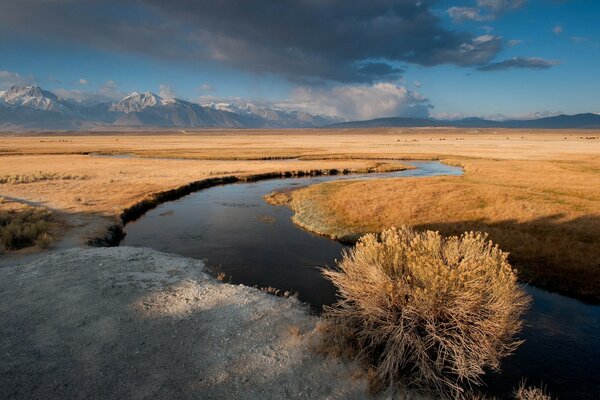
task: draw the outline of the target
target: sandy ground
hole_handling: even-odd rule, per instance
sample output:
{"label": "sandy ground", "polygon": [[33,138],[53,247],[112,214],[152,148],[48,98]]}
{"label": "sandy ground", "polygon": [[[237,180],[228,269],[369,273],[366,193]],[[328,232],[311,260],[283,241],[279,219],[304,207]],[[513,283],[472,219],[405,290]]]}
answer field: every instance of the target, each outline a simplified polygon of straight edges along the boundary
{"label": "sandy ground", "polygon": [[311,349],[318,342],[317,317],[311,316],[297,300],[274,297],[256,289],[222,283],[207,275],[201,262],[145,249],[121,247],[98,249],[71,249],[0,268],[0,399],[114,399],[118,398],[219,399],[281,399],[286,398],[369,399],[366,381],[360,377],[355,366],[322,356]]}

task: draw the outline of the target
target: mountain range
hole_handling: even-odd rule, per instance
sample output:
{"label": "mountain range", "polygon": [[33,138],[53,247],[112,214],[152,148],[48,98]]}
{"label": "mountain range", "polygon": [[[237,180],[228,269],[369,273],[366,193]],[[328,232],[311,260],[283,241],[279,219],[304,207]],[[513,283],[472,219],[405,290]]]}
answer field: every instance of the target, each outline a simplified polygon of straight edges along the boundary
{"label": "mountain range", "polygon": [[517,119],[496,121],[479,118],[466,118],[455,120],[446,120],[427,118],[406,118],[402,117],[382,118],[360,121],[355,121],[343,122],[330,125],[333,128],[367,128],[390,127],[446,127],[469,128],[514,128],[537,129],[600,129],[600,115],[592,113],[584,113],[572,115],[560,115],[549,117],[530,119]]}
{"label": "mountain range", "polygon": [[202,105],[179,99],[165,99],[151,92],[135,92],[118,101],[90,104],[62,98],[51,92],[34,85],[24,86],[14,86],[5,91],[0,91],[0,131],[85,130],[97,129],[198,128],[363,128],[390,127],[448,127],[471,128],[539,128],[543,129],[566,128],[600,128],[600,115],[591,113],[571,115],[565,115],[525,120],[509,120],[497,121],[478,118],[468,118],[453,120],[396,117],[344,122],[335,117],[311,114],[307,112],[270,107],[248,103],[210,103]]}
{"label": "mountain range", "polygon": [[246,103],[238,105],[226,103],[214,103],[202,105],[179,99],[165,99],[151,92],[141,93],[135,92],[118,101],[93,104],[82,103],[71,99],[62,98],[37,86],[14,86],[5,91],[0,91],[0,130],[6,131],[99,129],[122,128],[136,129],[149,128],[276,128],[319,127],[340,121],[335,118],[294,111],[272,108]]}

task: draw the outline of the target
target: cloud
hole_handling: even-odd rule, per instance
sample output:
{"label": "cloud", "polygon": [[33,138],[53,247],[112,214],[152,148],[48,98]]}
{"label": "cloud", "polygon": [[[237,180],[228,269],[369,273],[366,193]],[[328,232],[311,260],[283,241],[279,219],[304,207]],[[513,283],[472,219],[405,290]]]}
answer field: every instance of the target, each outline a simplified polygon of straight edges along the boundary
{"label": "cloud", "polygon": [[177,97],[176,93],[175,92],[172,88],[171,86],[164,84],[160,84],[159,87],[159,96],[166,99],[172,99]]}
{"label": "cloud", "polygon": [[558,64],[558,61],[546,60],[541,58],[533,57],[528,58],[524,57],[515,57],[510,59],[509,59],[479,67],[478,66],[477,70],[482,71],[496,71],[516,68],[525,69],[533,69],[537,70],[548,69]]}
{"label": "cloud", "polygon": [[491,15],[481,15],[479,8],[465,7],[452,7],[447,10],[447,12],[454,23],[461,23],[469,20],[476,21],[489,21],[495,18]]}
{"label": "cloud", "polygon": [[563,33],[564,30],[562,26],[560,25],[556,25],[552,28],[552,32],[557,35]]}
{"label": "cloud", "polygon": [[119,85],[115,82],[116,81],[110,80],[104,84],[100,87],[98,93],[108,98],[110,98],[114,99],[119,98],[123,96],[123,91],[122,93],[119,89]]}
{"label": "cloud", "polygon": [[[331,81],[346,83],[368,83],[397,80],[402,71],[398,63],[411,63],[427,66],[446,64],[474,66],[490,62],[503,47],[502,42],[479,41],[473,33],[446,28],[433,10],[434,0],[374,0],[370,1],[316,0],[255,0],[251,2],[244,0],[215,1],[211,0],[86,0],[20,0],[0,3],[0,25],[6,31],[62,41],[79,42],[89,47],[130,54],[141,54],[186,62],[212,62],[257,73],[276,73],[297,82],[324,83]],[[493,10],[513,7],[520,2],[506,0],[500,5],[491,5],[490,0],[480,1]]]}
{"label": "cloud", "polygon": [[398,116],[411,117],[427,117],[432,106],[427,99],[418,93],[401,86],[390,83],[378,83],[370,85],[340,85],[327,88],[299,87],[293,93],[289,101],[277,104],[278,107],[300,110],[315,114],[321,114],[333,116],[348,120],[360,120],[384,117],[394,117]]}
{"label": "cloud", "polygon": [[485,8],[489,9],[492,13],[496,15],[509,11],[515,10],[521,8],[526,2],[526,0],[476,0],[479,7]]}
{"label": "cloud", "polygon": [[86,79],[82,78],[80,78],[78,82],[81,85],[87,85],[89,83]]}
{"label": "cloud", "polygon": [[446,11],[454,23],[461,23],[467,21],[478,21],[476,22],[490,21],[495,19],[502,14],[508,11],[515,10],[521,7],[525,4],[525,0],[477,0],[477,4],[479,8],[473,7],[451,7]]}
{"label": "cloud", "polygon": [[517,39],[513,39],[508,41],[508,45],[511,47],[513,47],[522,43],[522,40]]}
{"label": "cloud", "polygon": [[571,41],[575,44],[589,43],[590,41],[588,37],[576,36],[571,36]]}
{"label": "cloud", "polygon": [[10,71],[4,70],[0,70],[0,87],[7,88],[14,85],[26,85],[35,84],[38,80],[36,78],[30,75],[28,76],[23,76],[18,73]]}
{"label": "cloud", "polygon": [[96,91],[75,89],[70,89],[60,88],[52,90],[55,94],[65,99],[71,99],[81,103],[93,104],[114,101],[119,99],[125,96],[125,93],[120,91],[117,83],[111,80],[109,80]]}
{"label": "cloud", "polygon": [[215,88],[211,85],[207,83],[205,83],[201,85],[199,89],[200,89],[200,91],[208,93],[211,93],[215,91]]}
{"label": "cloud", "polygon": [[414,81],[414,85],[416,88],[420,88],[422,87],[422,83],[419,81]]}

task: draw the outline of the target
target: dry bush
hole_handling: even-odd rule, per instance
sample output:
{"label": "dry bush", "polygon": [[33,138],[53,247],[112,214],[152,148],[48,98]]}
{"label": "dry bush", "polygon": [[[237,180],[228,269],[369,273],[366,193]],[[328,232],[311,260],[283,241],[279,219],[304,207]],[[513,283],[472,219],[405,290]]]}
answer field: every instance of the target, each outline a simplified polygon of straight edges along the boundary
{"label": "dry bush", "polygon": [[392,228],[378,235],[370,234],[363,236],[352,250],[346,251],[338,264],[339,270],[324,270],[324,275],[334,283],[340,292],[340,300],[332,307],[326,307],[324,316],[329,323],[325,336],[325,347],[335,352],[355,356],[376,369],[378,379],[389,386],[399,383],[433,389],[443,396],[451,398],[464,398],[471,385],[478,385],[486,367],[495,370],[499,368],[501,358],[515,350],[521,342],[514,338],[522,326],[521,316],[530,301],[518,284],[505,253],[486,239],[486,235],[481,233],[466,233],[461,236],[444,238],[437,232],[429,231],[418,233],[408,228]]}
{"label": "dry bush", "polygon": [[550,395],[546,394],[544,389],[530,386],[528,388],[525,383],[526,382],[522,382],[518,389],[515,390],[514,395],[516,400],[551,400]]}
{"label": "dry bush", "polygon": [[6,250],[14,250],[19,249],[37,244],[44,249],[49,246],[51,241],[51,236],[47,233],[50,227],[51,213],[43,209],[32,207],[28,207],[18,211],[0,211],[0,247]]}

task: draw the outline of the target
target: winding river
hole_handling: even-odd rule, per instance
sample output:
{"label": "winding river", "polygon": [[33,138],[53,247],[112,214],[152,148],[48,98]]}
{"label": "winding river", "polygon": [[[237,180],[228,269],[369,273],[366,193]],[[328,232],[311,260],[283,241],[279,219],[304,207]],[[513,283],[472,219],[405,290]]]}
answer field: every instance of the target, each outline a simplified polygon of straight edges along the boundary
{"label": "winding river", "polygon": [[[212,187],[159,206],[125,227],[126,236],[121,245],[150,247],[162,251],[205,260],[207,266],[217,272],[222,272],[231,283],[262,287],[271,287],[296,293],[316,311],[335,301],[335,289],[319,272],[320,267],[334,264],[345,246],[341,243],[307,232],[291,223],[292,212],[289,208],[270,206],[261,197],[269,192],[340,179],[366,179],[388,177],[419,177],[462,174],[462,169],[437,162],[410,162],[404,163],[415,165],[416,169],[389,173],[361,175],[345,175],[276,179]],[[515,354],[504,361],[501,374],[488,374],[486,381],[488,393],[505,398],[524,377],[531,384],[544,384],[551,393],[561,399],[600,399],[600,308],[526,285],[526,290],[533,298],[533,306],[526,316],[526,326],[521,335],[526,341]]]}

